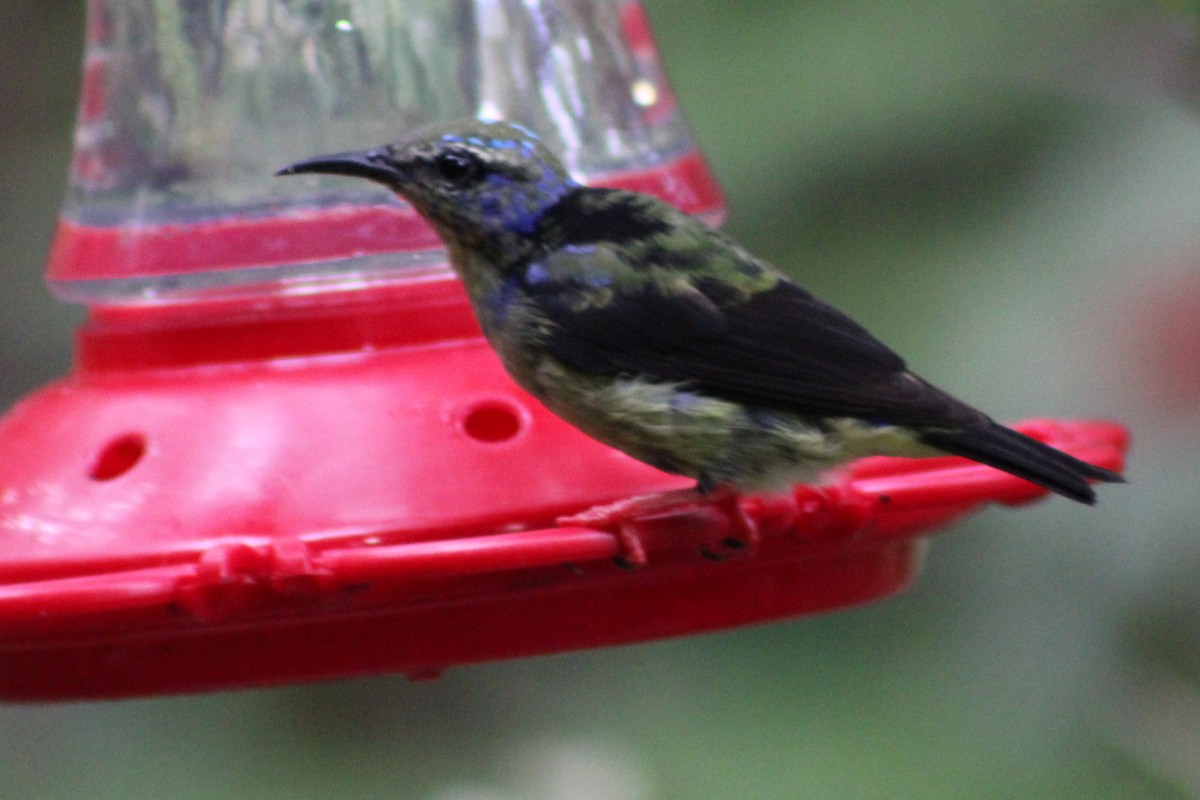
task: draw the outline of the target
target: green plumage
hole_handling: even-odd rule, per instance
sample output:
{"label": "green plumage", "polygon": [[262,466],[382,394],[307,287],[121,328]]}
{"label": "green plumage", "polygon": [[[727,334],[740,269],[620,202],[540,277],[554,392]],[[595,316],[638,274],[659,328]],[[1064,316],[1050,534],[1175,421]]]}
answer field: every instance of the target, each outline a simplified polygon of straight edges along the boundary
{"label": "green plumage", "polygon": [[375,150],[318,157],[289,167],[285,172],[324,172],[364,177],[388,185],[428,219],[445,242],[487,338],[514,379],[557,414],[595,438],[659,468],[697,479],[702,490],[726,485],[745,490],[782,488],[844,461],[875,453],[920,457],[954,452],[1016,474],[1081,502],[1095,501],[1088,480],[1119,481],[1121,476],[1083,462],[1007,428],[909,372],[903,360],[851,319],[815,298],[731,240],[656,198],[633,193],[579,186],[533,133],[510,124],[466,122],[422,130],[399,142]]}

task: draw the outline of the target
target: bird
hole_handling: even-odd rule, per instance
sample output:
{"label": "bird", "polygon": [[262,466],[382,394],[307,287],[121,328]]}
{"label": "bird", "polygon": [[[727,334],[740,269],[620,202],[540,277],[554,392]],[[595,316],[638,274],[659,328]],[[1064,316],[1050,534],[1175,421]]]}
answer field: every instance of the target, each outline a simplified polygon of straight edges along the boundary
{"label": "bird", "polygon": [[581,185],[537,133],[515,122],[470,119],[428,125],[380,148],[315,156],[280,169],[277,175],[328,174],[368,179],[391,190],[424,217],[443,241],[485,337],[514,381],[554,413],[591,437],[663,471],[690,477],[702,495],[777,491],[816,478],[832,467],[869,455],[920,457],[956,455],[1002,470],[1083,504],[1096,502],[1091,482],[1122,482],[1124,478],[1007,427],[910,371],[904,359],[845,314],[817,298],[725,234],[651,194]]}

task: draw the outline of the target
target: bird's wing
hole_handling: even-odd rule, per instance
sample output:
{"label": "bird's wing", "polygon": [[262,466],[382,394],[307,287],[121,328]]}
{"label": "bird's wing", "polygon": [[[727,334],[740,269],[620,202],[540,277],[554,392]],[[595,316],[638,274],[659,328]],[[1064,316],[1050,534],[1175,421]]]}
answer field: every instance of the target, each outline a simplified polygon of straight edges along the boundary
{"label": "bird's wing", "polygon": [[[579,282],[547,281],[529,288],[529,298],[552,326],[553,333],[542,343],[549,353],[570,367],[591,374],[625,374],[678,382],[711,395],[753,405],[817,417],[848,416],[884,423],[951,426],[981,418],[982,414],[907,372],[903,359],[846,316],[781,276],[768,287],[751,292],[737,291],[713,277],[690,277],[679,281],[640,281],[621,291],[589,291]],[[551,273],[554,264],[538,266]]]}

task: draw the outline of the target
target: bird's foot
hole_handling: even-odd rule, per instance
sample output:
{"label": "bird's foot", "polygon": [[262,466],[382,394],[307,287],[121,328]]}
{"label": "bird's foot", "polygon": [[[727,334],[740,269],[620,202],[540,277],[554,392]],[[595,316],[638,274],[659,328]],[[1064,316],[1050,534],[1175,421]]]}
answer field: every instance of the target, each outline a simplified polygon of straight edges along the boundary
{"label": "bird's foot", "polygon": [[558,519],[558,525],[572,525],[612,531],[617,539],[620,552],[613,560],[624,569],[636,569],[646,565],[647,559],[643,542],[638,530],[638,522],[643,518],[667,513],[687,504],[695,504],[699,495],[694,488],[633,497],[608,504],[596,506],[576,514]]}
{"label": "bird's foot", "polygon": [[560,518],[558,524],[579,526],[612,531],[617,538],[620,552],[614,559],[622,568],[635,569],[646,565],[647,558],[640,530],[642,521],[654,517],[663,517],[705,506],[716,508],[726,516],[728,533],[722,539],[717,547],[704,547],[702,553],[707,557],[717,560],[728,558],[732,551],[753,549],[758,544],[760,537],[758,525],[741,509],[739,493],[732,487],[721,486],[709,491],[694,489],[677,490],[635,497],[591,508],[577,514]]}
{"label": "bird's foot", "polygon": [[724,560],[730,556],[732,551],[755,550],[762,538],[757,523],[747,515],[740,503],[740,495],[736,489],[727,485],[723,485],[702,494],[707,501],[724,512],[729,524],[728,534],[719,542],[723,549],[709,547],[702,550],[704,556],[713,560]]}

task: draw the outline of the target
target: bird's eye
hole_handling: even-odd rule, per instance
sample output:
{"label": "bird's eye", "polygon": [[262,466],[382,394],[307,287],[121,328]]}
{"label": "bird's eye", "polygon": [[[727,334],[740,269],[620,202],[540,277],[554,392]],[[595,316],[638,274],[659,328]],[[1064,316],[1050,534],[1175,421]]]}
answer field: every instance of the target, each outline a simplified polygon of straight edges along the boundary
{"label": "bird's eye", "polygon": [[441,153],[436,157],[435,164],[437,171],[444,180],[456,186],[464,186],[472,182],[481,172],[481,164],[478,158],[473,154],[465,151],[452,150]]}

